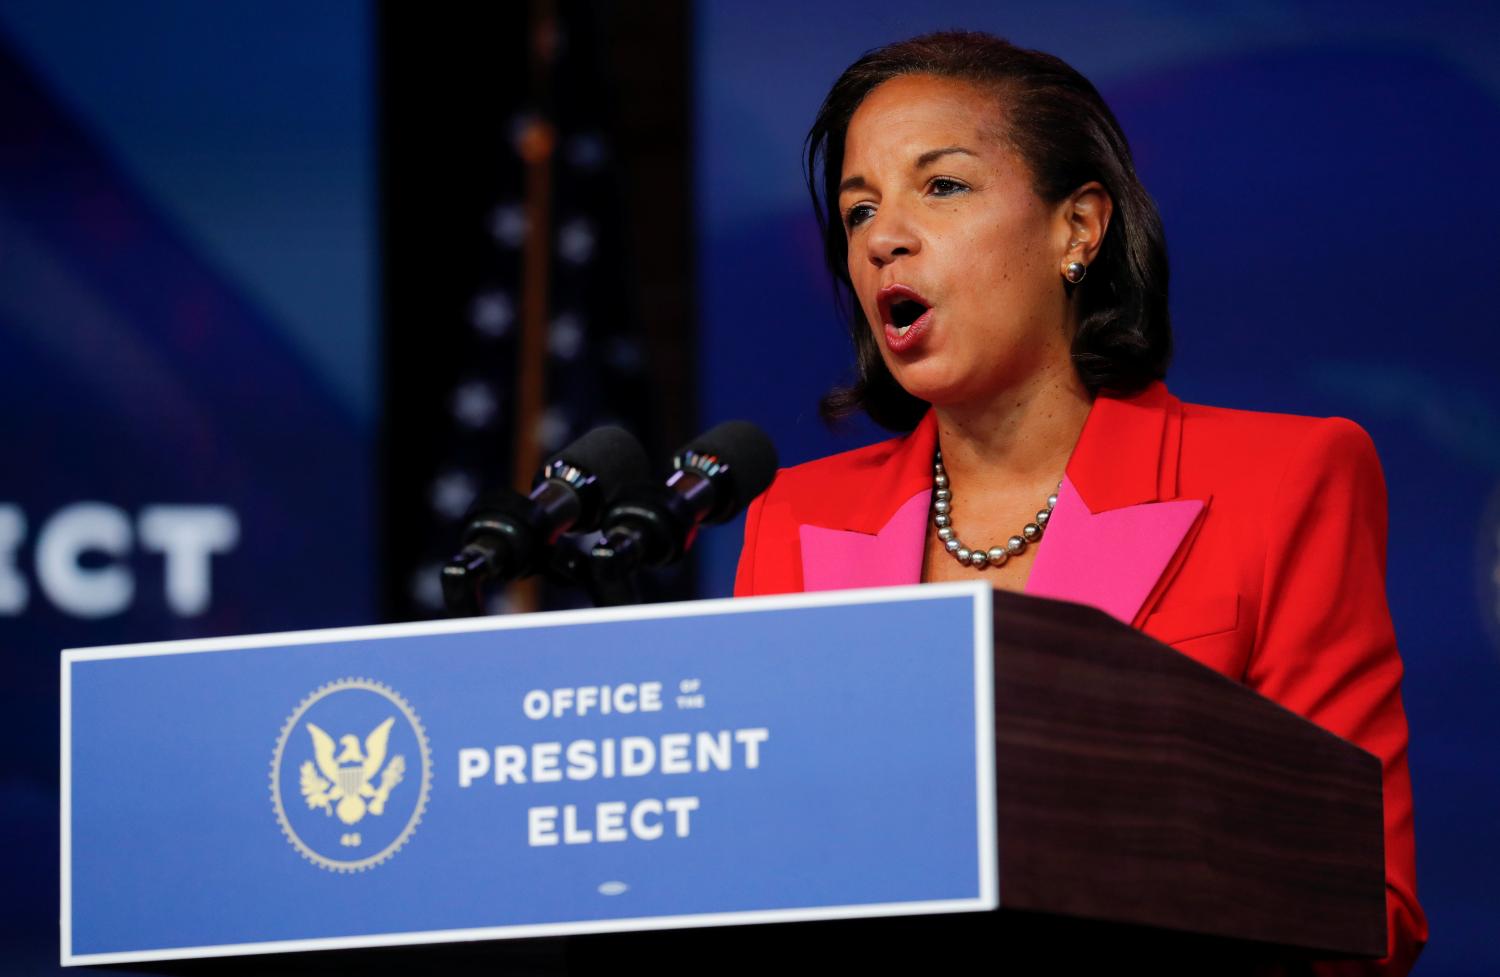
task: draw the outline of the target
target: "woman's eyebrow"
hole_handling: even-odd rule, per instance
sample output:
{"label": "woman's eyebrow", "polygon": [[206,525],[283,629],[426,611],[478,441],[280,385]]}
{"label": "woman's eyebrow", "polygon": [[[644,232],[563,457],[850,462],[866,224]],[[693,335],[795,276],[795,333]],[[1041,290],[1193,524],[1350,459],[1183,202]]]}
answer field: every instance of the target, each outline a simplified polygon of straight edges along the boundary
{"label": "woman's eyebrow", "polygon": [[868,184],[864,178],[858,174],[847,178],[842,181],[838,189],[839,196],[849,190],[866,188]]}
{"label": "woman's eyebrow", "polygon": [[915,163],[915,169],[925,168],[944,156],[952,154],[960,154],[972,156],[977,158],[978,154],[966,148],[956,145],[926,151],[918,157]]}
{"label": "woman's eyebrow", "polygon": [[[930,165],[945,156],[953,154],[962,154],[978,158],[978,154],[966,148],[955,145],[927,151],[918,156],[912,168],[920,170]],[[838,195],[850,190],[867,188],[868,184],[864,177],[860,175],[854,175],[843,180],[838,187]]]}

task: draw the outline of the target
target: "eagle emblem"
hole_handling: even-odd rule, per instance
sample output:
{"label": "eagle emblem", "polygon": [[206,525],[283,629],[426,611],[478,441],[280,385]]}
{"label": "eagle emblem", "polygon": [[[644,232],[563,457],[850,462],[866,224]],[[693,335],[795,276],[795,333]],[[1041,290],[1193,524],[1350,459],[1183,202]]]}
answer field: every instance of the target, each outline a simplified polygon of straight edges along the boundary
{"label": "eagle emblem", "polygon": [[336,815],[345,825],[355,825],[367,815],[383,815],[388,795],[401,781],[405,772],[405,759],[399,754],[386,759],[388,742],[395,717],[390,717],[379,724],[365,739],[362,746],[358,737],[352,733],[342,735],[336,743],[333,737],[314,723],[305,724],[312,740],[314,760],[304,761],[300,769],[300,790],[310,809],[322,809],[327,816]]}
{"label": "eagle emblem", "polygon": [[302,699],[281,726],[270,763],[270,801],[278,824],[288,843],[313,865],[334,872],[362,872],[384,863],[405,845],[419,825],[428,802],[432,780],[430,745],[419,716],[399,693],[373,678],[345,677],[324,684]]}

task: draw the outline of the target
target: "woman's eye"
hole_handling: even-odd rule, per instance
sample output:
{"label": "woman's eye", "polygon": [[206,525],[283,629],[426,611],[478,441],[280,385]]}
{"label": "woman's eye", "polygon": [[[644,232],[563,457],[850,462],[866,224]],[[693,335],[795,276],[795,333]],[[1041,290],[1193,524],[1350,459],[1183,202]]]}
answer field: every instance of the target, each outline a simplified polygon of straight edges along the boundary
{"label": "woman's eye", "polygon": [[948,178],[939,177],[932,180],[929,185],[930,190],[937,196],[947,196],[967,190],[966,186],[958,181]]}
{"label": "woman's eye", "polygon": [[848,209],[845,213],[846,228],[852,229],[867,220],[873,215],[874,209],[870,204],[856,204]]}

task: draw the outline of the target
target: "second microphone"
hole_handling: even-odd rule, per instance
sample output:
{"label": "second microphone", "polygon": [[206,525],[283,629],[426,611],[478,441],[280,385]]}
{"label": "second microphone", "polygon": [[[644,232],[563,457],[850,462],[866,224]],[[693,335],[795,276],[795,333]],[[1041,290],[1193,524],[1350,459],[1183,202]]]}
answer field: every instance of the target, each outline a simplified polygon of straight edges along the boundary
{"label": "second microphone", "polygon": [[700,525],[728,521],[771,485],[778,465],[774,444],[760,428],[746,421],[727,421],[707,431],[682,448],[673,459],[674,470],[663,483],[643,483],[625,488],[610,506],[602,521],[603,538],[592,553],[598,575],[605,579],[621,580],[644,566],[664,566],[681,558],[689,549]]}

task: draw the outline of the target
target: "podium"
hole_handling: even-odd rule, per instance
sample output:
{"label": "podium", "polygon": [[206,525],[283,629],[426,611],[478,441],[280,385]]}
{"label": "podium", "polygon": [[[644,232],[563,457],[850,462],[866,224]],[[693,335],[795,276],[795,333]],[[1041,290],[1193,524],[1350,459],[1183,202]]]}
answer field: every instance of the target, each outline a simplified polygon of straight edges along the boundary
{"label": "podium", "polygon": [[1138,958],[1156,970],[1231,972],[1326,958],[1383,956],[1386,944],[1379,760],[1093,608],[995,591],[976,582],[65,651],[62,663],[62,963],[139,966],[152,972],[404,972],[431,966],[451,972],[606,972],[630,961],[669,971],[836,966],[958,968],[950,954],[1093,968]]}

